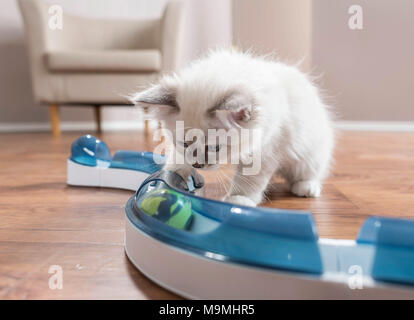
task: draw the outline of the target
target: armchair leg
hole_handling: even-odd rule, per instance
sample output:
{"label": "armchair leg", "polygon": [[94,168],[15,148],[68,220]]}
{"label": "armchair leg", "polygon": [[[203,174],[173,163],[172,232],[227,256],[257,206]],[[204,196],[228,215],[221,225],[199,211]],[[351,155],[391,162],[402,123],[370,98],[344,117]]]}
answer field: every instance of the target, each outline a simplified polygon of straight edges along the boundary
{"label": "armchair leg", "polygon": [[[162,122],[160,121],[158,121],[158,129],[162,129],[163,127]],[[162,143],[166,142],[165,141],[165,137],[166,136],[162,135],[161,140]]]}
{"label": "armchair leg", "polygon": [[49,113],[51,122],[52,132],[54,137],[58,137],[61,135],[60,124],[60,118],[59,105],[57,104],[50,104],[49,109]]}
{"label": "armchair leg", "polygon": [[97,127],[97,133],[100,134],[102,133],[101,122],[101,106],[99,105],[95,105],[94,108],[95,119]]}
{"label": "armchair leg", "polygon": [[145,136],[148,137],[150,133],[150,120],[145,120]]}

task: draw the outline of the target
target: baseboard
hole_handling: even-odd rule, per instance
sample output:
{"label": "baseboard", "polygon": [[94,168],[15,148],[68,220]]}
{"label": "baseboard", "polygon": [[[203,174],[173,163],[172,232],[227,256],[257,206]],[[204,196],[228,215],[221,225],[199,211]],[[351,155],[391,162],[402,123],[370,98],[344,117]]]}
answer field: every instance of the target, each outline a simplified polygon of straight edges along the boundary
{"label": "baseboard", "polygon": [[336,121],[336,127],[341,130],[348,131],[366,131],[399,132],[414,132],[414,122],[394,121]]}
{"label": "baseboard", "polygon": [[[21,132],[46,132],[51,131],[50,123],[46,122],[42,122],[40,123],[0,123],[0,132],[4,133]],[[115,131],[138,130],[142,130],[144,127],[144,121],[134,121],[104,121],[102,124],[102,130],[107,131]],[[96,130],[96,125],[93,121],[87,122],[65,122],[65,121],[61,123],[61,131],[91,131]],[[156,124],[152,123],[150,127],[156,127]]]}
{"label": "baseboard", "polygon": [[[395,132],[414,132],[414,122],[376,121],[337,121],[335,124],[338,129],[349,131],[372,131]],[[0,132],[4,133],[9,132],[45,132],[50,131],[50,123],[46,122],[40,123],[0,123]],[[144,121],[104,121],[101,128],[105,131],[115,131],[138,130],[142,130],[144,127]],[[96,126],[94,122],[62,122],[61,127],[62,131],[91,131],[96,129]],[[154,121],[151,126],[156,128],[156,122]]]}

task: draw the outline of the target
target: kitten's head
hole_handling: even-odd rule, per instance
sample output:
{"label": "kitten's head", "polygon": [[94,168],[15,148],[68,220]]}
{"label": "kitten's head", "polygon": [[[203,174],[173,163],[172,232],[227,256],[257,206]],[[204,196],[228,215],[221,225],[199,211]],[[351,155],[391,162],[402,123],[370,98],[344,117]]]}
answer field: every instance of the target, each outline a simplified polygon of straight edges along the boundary
{"label": "kitten's head", "polygon": [[[258,111],[253,90],[249,90],[245,83],[228,81],[219,73],[215,74],[208,70],[192,67],[178,75],[170,76],[165,76],[157,83],[145,90],[134,95],[131,100],[137,105],[142,107],[156,118],[164,121],[165,127],[173,134],[173,142],[177,150],[189,153],[197,157],[197,161],[191,163],[194,167],[207,169],[217,167],[208,160],[216,157],[217,160],[221,150],[227,149],[227,158],[229,159],[231,151],[237,155],[232,154],[233,159],[241,156],[243,150],[252,151],[252,134],[248,140],[241,138],[241,131],[253,129],[259,127]],[[183,124],[183,135],[177,131],[177,123]],[[214,132],[221,136],[229,135],[224,138],[215,137]],[[199,137],[200,133],[204,134],[204,138]],[[233,146],[238,144],[238,151]],[[238,139],[234,137],[238,133]],[[233,135],[234,140],[229,137]]]}

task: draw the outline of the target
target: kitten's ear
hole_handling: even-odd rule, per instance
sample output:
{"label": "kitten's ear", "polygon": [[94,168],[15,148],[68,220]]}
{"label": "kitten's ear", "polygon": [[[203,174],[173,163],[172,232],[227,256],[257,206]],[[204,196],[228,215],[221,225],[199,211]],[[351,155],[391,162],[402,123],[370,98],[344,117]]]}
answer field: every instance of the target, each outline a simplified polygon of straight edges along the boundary
{"label": "kitten's ear", "polygon": [[174,87],[164,83],[160,83],[154,85],[143,91],[137,93],[131,96],[129,100],[134,104],[140,107],[142,107],[151,114],[158,118],[166,117],[179,112],[179,107],[176,100],[176,91]]}
{"label": "kitten's ear", "polygon": [[220,99],[212,109],[209,110],[210,114],[216,122],[216,125],[225,129],[248,127],[250,123],[255,117],[255,105],[254,101],[253,96],[245,92],[236,91],[232,91],[227,94],[221,99]]}

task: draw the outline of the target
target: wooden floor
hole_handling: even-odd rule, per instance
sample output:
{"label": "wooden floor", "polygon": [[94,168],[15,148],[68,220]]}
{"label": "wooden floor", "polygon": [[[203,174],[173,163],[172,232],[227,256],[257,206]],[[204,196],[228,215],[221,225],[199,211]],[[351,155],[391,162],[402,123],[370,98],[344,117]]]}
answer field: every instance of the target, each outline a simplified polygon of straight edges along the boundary
{"label": "wooden floor", "polygon": [[[161,299],[178,297],[154,284],[134,268],[126,257],[123,248],[124,226],[124,205],[132,192],[107,189],[69,187],[65,184],[66,176],[66,159],[69,154],[70,144],[80,134],[66,133],[59,139],[53,139],[50,134],[0,134],[0,299],[119,299]],[[292,196],[281,181],[276,180],[265,206],[309,210],[313,212],[321,237],[344,238],[355,238],[363,221],[370,215],[382,215],[414,218],[414,133],[386,133],[348,132],[339,135],[333,175],[327,182],[321,198],[315,199],[303,199]],[[149,141],[145,141],[139,132],[102,134],[102,138],[114,149],[152,150],[153,144]],[[51,290],[48,286],[49,276],[48,271],[51,264],[63,267],[63,290]],[[214,197],[224,193],[215,179],[215,174],[206,177],[209,194]]]}

